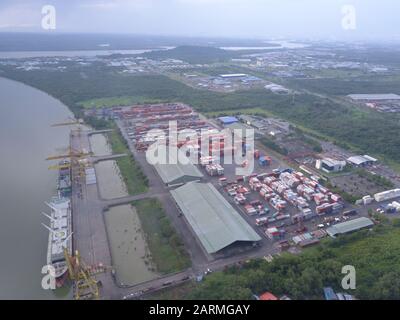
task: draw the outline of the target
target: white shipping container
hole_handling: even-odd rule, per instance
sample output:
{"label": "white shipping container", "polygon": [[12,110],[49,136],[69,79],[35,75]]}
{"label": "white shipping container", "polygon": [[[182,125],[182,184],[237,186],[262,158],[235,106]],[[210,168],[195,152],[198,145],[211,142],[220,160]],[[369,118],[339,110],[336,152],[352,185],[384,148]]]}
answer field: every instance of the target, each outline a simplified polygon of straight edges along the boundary
{"label": "white shipping container", "polygon": [[374,197],[377,202],[381,202],[387,200],[394,199],[392,198],[400,197],[400,189],[392,189],[394,190],[390,190],[375,194]]}

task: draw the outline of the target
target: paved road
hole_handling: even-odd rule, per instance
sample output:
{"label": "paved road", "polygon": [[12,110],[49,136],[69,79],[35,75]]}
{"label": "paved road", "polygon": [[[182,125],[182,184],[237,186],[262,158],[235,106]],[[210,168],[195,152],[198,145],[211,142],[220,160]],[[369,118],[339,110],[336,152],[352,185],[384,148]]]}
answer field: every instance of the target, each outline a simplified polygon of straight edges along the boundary
{"label": "paved road", "polygon": [[[78,168],[72,167],[73,184],[72,193],[74,244],[74,248],[80,251],[81,256],[85,263],[92,266],[96,266],[100,264],[104,266],[112,266],[112,262],[105,222],[103,213],[104,211],[104,204],[101,198],[97,184],[90,185],[86,185],[85,178],[80,176]],[[102,290],[101,295],[103,299],[116,299],[120,298],[119,289],[116,285],[113,277],[111,271],[97,275],[96,279],[102,282]],[[71,135],[70,143],[72,147],[78,150],[86,149],[91,150],[88,131],[80,134]]]}
{"label": "paved road", "polygon": [[102,205],[103,203],[104,210],[108,210],[110,207],[122,205],[127,204],[129,204],[135,201],[141,200],[149,198],[156,198],[162,195],[160,194],[155,194],[150,192],[146,192],[146,193],[130,196],[126,196],[118,198],[110,199],[106,200],[102,200]]}
{"label": "paved road", "polygon": [[91,157],[91,161],[94,165],[95,164],[102,161],[117,160],[115,159],[121,158],[127,156],[127,154],[113,154],[115,155],[98,156]]}

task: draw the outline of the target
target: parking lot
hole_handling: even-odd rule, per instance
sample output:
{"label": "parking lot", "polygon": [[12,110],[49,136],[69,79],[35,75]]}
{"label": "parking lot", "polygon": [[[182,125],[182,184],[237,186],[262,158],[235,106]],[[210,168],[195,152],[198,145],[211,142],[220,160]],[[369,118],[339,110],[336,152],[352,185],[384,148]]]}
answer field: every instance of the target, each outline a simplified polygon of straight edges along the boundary
{"label": "parking lot", "polygon": [[[276,182],[281,182],[278,175],[279,171],[292,170],[289,168],[284,168],[280,167],[280,163],[272,158],[272,163],[267,166],[261,166],[256,160],[254,174],[246,178],[236,176],[235,171],[236,165],[223,165],[224,169],[224,176],[209,176],[204,167],[202,169],[206,177],[207,181],[211,182],[253,228],[264,238],[263,244],[271,245],[272,244],[285,246],[285,242],[292,244],[293,237],[300,237],[298,243],[302,246],[318,242],[310,240],[317,240],[327,235],[325,234],[324,229],[335,223],[343,222],[349,219],[350,217],[343,216],[343,212],[352,210],[354,207],[340,200],[336,209],[327,213],[318,215],[316,212],[318,206],[314,200],[303,202],[304,210],[307,213],[305,217],[301,215],[302,211],[297,202],[291,202],[284,199],[284,196],[280,196],[278,192],[272,192],[275,196],[266,198],[260,191],[267,185],[261,181],[268,177]],[[282,202],[285,202],[282,207],[277,206],[271,199],[276,199],[275,195],[279,197]],[[295,192],[290,188],[286,188],[285,191],[295,197]],[[351,218],[355,218],[359,213],[353,214]],[[329,190],[324,190],[329,198]],[[254,183],[257,179],[258,175],[258,182]]]}

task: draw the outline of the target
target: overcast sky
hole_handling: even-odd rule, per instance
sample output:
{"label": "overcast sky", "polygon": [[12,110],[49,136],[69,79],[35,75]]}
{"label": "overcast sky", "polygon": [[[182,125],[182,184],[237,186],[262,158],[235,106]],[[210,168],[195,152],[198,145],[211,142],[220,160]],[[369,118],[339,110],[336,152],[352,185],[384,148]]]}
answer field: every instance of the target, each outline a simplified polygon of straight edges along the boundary
{"label": "overcast sky", "polygon": [[[342,39],[361,38],[389,39],[394,37],[399,38],[400,30],[400,0],[0,0],[0,31],[36,31],[51,32],[41,30],[42,6],[46,4],[55,5],[57,16],[56,32],[95,32],[193,36],[254,37],[260,38],[283,37],[310,38],[338,38]],[[346,30],[342,27],[343,14],[342,10],[343,5],[353,5],[356,11],[356,29]]]}

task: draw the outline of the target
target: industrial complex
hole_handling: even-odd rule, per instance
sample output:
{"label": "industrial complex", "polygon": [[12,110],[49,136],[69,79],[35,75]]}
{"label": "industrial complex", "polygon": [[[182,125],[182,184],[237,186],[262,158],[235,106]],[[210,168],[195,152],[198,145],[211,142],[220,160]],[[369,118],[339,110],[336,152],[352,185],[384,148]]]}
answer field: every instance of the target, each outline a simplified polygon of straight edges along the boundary
{"label": "industrial complex", "polygon": [[211,183],[189,183],[171,192],[174,199],[201,243],[207,253],[212,254],[216,253],[238,242],[246,242],[251,244],[255,244],[261,240],[260,236],[254,231],[240,215],[222,196]]}
{"label": "industrial complex", "polygon": [[[316,245],[325,237],[337,238],[344,234],[374,227],[375,221],[369,214],[371,210],[379,212],[399,212],[400,206],[397,201],[400,197],[400,189],[385,190],[372,195],[364,195],[356,204],[347,201],[327,186],[325,174],[336,175],[349,166],[368,170],[377,164],[378,160],[368,155],[345,155],[335,158],[328,156],[315,156],[314,161],[304,161],[311,153],[299,153],[283,157],[261,144],[263,137],[275,135],[282,138],[291,129],[288,124],[278,119],[267,119],[245,115],[219,117],[215,119],[206,119],[187,105],[179,103],[140,105],[112,108],[106,112],[115,122],[130,151],[150,182],[149,191],[143,194],[105,200],[100,196],[94,163],[126,156],[126,154],[97,157],[92,154],[88,136],[96,134],[105,134],[110,130],[100,131],[75,130],[71,134],[71,150],[77,150],[71,157],[71,188],[73,231],[73,248],[80,251],[77,259],[72,252],[65,252],[65,262],[81,259],[88,262],[87,268],[69,272],[81,283],[84,277],[91,286],[91,297],[135,299],[152,292],[206,275],[214,270],[219,270],[252,257],[266,258],[286,250],[297,252],[308,246]],[[162,275],[153,280],[129,286],[118,283],[107,239],[107,229],[101,215],[111,207],[128,204],[141,199],[158,199],[181,237],[186,250],[190,253],[192,267],[174,274]],[[224,163],[223,151],[234,152],[238,146],[229,148],[224,139],[235,130],[241,131],[241,152],[249,154],[254,158],[255,168],[249,176],[237,175],[235,168],[248,166],[247,160],[240,164]],[[147,154],[164,155],[168,161],[148,162]],[[205,132],[209,143],[206,155],[201,147],[204,141],[201,137]],[[255,143],[253,147],[247,144],[253,129],[255,130]],[[185,129],[191,129],[190,134],[182,138],[178,133]],[[196,161],[186,156],[189,149],[195,155]],[[170,121],[177,121],[171,132]]]}

